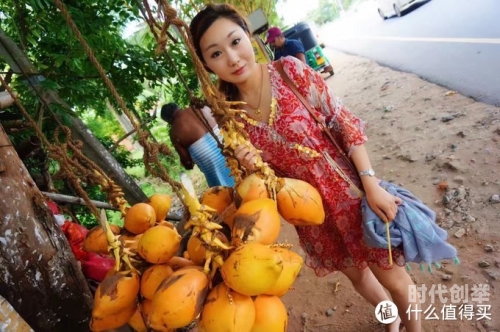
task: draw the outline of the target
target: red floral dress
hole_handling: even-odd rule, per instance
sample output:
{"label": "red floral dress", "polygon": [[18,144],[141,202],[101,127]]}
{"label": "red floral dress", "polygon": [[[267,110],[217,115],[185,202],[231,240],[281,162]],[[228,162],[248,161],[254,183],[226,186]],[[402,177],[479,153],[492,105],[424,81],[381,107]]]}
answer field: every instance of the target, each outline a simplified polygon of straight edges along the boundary
{"label": "red floral dress", "polygon": [[[350,267],[365,268],[368,263],[376,263],[383,268],[389,268],[388,250],[371,248],[365,245],[362,233],[360,199],[350,187],[326,161],[323,157],[312,157],[292,147],[294,143],[319,151],[327,151],[348,176],[360,187],[361,183],[359,178],[343,161],[340,153],[321,131],[318,125],[300,101],[282,79],[273,62],[268,67],[272,89],[272,97],[279,101],[272,125],[264,123],[253,125],[242,120],[254,146],[263,151],[263,158],[275,171],[277,175],[307,181],[319,190],[322,196],[326,217],[323,225],[315,226],[296,227],[302,247],[307,254],[306,264],[315,270],[316,275],[323,276],[334,271]],[[284,57],[281,61],[285,71],[298,88],[302,95],[307,97],[311,105],[318,111],[317,115],[328,124],[336,138],[348,154],[357,146],[366,142],[363,122],[342,105],[341,101],[331,93],[321,76],[300,61],[292,57]],[[401,249],[393,249],[393,261],[401,266],[405,264]]]}

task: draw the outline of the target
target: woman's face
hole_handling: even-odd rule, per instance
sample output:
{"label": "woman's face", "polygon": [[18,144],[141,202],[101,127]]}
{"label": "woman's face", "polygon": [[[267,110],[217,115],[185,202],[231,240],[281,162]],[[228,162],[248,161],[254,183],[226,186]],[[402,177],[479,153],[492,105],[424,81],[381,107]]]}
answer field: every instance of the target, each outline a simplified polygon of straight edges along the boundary
{"label": "woman's face", "polygon": [[227,82],[236,84],[241,83],[248,79],[252,70],[258,67],[257,66],[253,49],[250,39],[246,32],[238,25],[229,19],[221,18],[214,22],[204,34],[200,40],[200,49],[204,60],[207,67],[221,79]]}

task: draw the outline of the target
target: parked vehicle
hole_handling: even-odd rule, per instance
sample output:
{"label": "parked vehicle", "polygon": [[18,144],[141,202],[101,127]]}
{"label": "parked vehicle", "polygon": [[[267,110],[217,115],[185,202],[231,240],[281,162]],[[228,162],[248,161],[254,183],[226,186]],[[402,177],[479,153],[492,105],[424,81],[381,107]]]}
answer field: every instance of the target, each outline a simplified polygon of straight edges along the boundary
{"label": "parked vehicle", "polygon": [[329,73],[332,77],[334,74],[334,70],[330,63],[324,54],[322,49],[322,45],[318,42],[312,30],[307,23],[301,22],[286,30],[282,32],[284,36],[289,39],[295,39],[301,41],[304,47],[305,51],[305,57],[308,65],[316,71],[324,73]]}
{"label": "parked vehicle", "polygon": [[391,16],[395,15],[399,17],[403,15],[405,10],[406,10],[412,6],[417,4],[423,2],[422,0],[379,0],[378,3],[379,7],[378,8],[378,12],[382,19],[386,20],[385,19]]}

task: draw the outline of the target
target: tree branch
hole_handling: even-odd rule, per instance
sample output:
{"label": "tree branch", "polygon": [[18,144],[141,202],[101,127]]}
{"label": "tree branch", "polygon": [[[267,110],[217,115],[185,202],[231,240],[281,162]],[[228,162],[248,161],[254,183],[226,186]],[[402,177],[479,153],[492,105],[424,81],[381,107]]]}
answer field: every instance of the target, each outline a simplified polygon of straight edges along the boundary
{"label": "tree branch", "polygon": [[[116,149],[119,145],[119,143],[126,139],[129,136],[136,132],[136,130],[134,129],[130,131],[117,140],[112,147],[108,150],[110,153]],[[145,122],[141,124],[141,126],[146,125],[153,121],[156,118],[151,117],[150,119]]]}

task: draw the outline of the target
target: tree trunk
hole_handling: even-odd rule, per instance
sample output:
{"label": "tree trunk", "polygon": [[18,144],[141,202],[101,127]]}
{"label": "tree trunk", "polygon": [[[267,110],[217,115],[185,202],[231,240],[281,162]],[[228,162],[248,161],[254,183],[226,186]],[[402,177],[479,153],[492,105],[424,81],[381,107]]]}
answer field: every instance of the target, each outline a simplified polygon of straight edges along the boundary
{"label": "tree trunk", "polygon": [[43,196],[38,189],[18,156],[2,126],[0,124],[0,160],[5,168],[0,174],[0,295],[4,297],[35,331],[88,331],[88,320],[91,313],[92,297],[85,278],[72,252],[66,239],[48,207]]}

